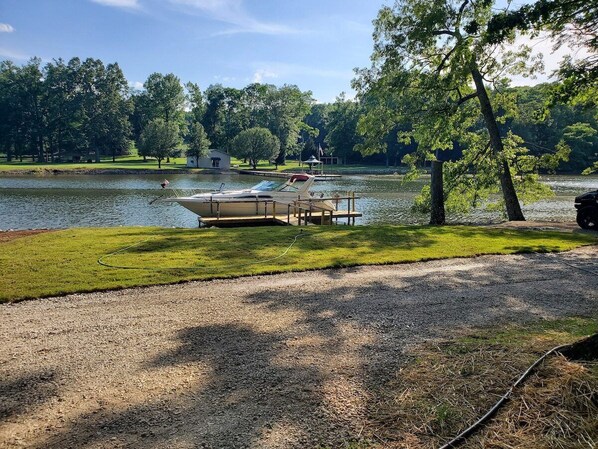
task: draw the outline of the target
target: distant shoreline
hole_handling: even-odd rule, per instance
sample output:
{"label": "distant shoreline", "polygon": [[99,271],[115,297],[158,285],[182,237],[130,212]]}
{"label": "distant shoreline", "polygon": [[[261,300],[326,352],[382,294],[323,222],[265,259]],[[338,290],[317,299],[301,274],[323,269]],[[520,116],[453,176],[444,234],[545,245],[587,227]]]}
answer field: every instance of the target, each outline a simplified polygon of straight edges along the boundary
{"label": "distant shoreline", "polygon": [[0,170],[0,177],[4,176],[35,175],[43,176],[62,175],[129,175],[140,174],[144,175],[163,174],[209,174],[232,173],[207,169],[178,169],[174,168],[170,169],[151,169],[147,168],[139,169],[87,168],[60,169],[59,168],[40,168],[30,169],[26,168],[11,170]]}

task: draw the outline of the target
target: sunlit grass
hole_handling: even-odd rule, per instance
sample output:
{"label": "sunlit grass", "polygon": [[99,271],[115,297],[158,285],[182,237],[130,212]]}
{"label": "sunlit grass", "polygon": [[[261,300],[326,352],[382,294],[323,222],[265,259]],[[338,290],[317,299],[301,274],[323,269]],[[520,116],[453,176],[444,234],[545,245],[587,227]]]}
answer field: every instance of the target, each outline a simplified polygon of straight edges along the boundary
{"label": "sunlit grass", "polygon": [[[496,229],[459,226],[435,227],[407,226],[307,227],[286,255],[276,259],[293,241],[300,229],[293,227],[275,227],[220,229],[110,228],[80,228],[39,234],[0,242],[0,302],[62,294],[185,281],[358,265],[397,263],[454,257],[465,257],[483,254],[506,254],[524,252],[568,250],[585,244],[598,243],[596,237],[584,234]],[[105,263],[127,268],[112,268],[98,265],[98,259],[103,256]],[[129,246],[127,250],[111,256],[105,256]]]}
{"label": "sunlit grass", "polygon": [[[143,158],[136,155],[130,155],[128,156],[119,156],[113,163],[112,158],[102,158],[101,162],[97,163],[96,162],[88,163],[84,161],[75,163],[64,162],[48,163],[39,163],[27,161],[19,162],[18,160],[10,162],[3,161],[0,165],[0,172],[5,171],[13,171],[24,170],[31,171],[60,170],[62,171],[75,170],[153,170],[158,169],[158,161],[150,157],[145,162]],[[189,169],[186,166],[186,158],[181,157],[177,158],[171,158],[169,164],[162,160],[162,165],[161,169],[168,170]]]}

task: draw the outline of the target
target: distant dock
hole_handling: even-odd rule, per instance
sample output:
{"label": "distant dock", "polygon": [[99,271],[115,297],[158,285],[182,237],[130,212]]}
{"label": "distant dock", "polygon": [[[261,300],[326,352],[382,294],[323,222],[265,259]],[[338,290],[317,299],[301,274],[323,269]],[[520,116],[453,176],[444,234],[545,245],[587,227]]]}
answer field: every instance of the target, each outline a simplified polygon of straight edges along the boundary
{"label": "distant dock", "polygon": [[[238,170],[238,173],[241,174],[266,177],[277,178],[282,178],[286,179],[297,173],[291,173],[271,171],[264,171],[242,170]],[[342,175],[334,174],[314,174],[316,181],[321,181],[337,179],[342,177]]]}

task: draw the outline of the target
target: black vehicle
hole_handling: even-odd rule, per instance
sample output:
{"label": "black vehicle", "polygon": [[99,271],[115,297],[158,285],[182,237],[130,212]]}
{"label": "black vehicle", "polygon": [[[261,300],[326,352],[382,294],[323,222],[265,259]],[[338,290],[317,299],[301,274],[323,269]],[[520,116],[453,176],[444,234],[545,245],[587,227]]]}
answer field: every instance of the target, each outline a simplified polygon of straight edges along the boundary
{"label": "black vehicle", "polygon": [[598,190],[586,193],[575,198],[575,207],[578,211],[576,220],[579,226],[584,229],[598,230]]}

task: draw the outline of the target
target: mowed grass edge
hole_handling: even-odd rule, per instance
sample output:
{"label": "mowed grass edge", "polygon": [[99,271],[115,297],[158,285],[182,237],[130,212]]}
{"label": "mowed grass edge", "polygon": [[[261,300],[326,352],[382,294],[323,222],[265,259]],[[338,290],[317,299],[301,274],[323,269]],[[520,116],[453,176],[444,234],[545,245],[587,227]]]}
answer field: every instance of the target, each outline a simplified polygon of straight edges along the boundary
{"label": "mowed grass edge", "polygon": [[[335,226],[306,228],[274,227],[222,229],[182,229],[138,227],[114,228],[78,228],[31,235],[0,243],[0,303],[74,293],[173,283],[188,281],[361,265],[392,264],[436,259],[482,255],[564,251],[585,245],[598,243],[595,235],[546,231],[533,231],[460,226],[433,227],[425,226]],[[105,264],[127,268],[102,267],[97,260],[102,257]],[[279,257],[296,238],[296,242],[286,255]]]}

